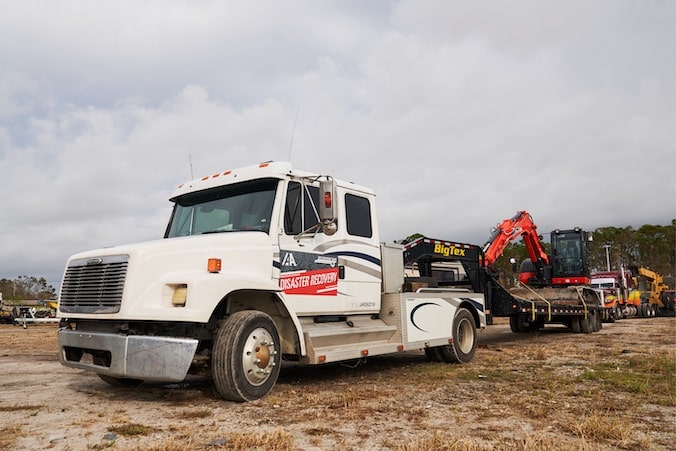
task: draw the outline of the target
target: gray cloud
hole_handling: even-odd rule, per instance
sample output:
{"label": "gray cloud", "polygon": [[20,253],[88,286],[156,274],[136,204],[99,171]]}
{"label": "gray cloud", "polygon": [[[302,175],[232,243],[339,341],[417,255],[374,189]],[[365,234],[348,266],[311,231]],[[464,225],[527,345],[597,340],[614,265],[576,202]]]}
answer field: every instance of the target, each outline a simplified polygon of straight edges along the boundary
{"label": "gray cloud", "polygon": [[667,224],[676,216],[676,96],[673,85],[676,71],[675,6],[667,1],[638,5],[631,1],[567,2],[333,2],[129,2],[103,3],[83,1],[50,2],[7,2],[0,18],[0,179],[5,209],[0,226],[3,242],[0,277],[43,276],[56,285],[67,256],[83,249],[161,237],[171,208],[167,200],[176,185],[194,177],[267,160],[291,160],[297,168],[329,174],[374,188],[378,194],[381,239],[391,241],[418,231],[436,237],[483,244],[492,225],[520,209],[530,210],[543,233],[556,227]]}

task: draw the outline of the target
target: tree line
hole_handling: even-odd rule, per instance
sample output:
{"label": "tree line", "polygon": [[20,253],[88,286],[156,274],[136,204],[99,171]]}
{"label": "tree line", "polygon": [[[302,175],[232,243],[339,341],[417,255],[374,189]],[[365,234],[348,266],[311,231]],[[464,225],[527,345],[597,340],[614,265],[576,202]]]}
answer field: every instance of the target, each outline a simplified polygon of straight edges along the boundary
{"label": "tree line", "polygon": [[0,292],[3,300],[45,300],[56,299],[57,294],[55,288],[47,283],[46,279],[33,276],[22,275],[12,280],[4,278],[0,280]]}

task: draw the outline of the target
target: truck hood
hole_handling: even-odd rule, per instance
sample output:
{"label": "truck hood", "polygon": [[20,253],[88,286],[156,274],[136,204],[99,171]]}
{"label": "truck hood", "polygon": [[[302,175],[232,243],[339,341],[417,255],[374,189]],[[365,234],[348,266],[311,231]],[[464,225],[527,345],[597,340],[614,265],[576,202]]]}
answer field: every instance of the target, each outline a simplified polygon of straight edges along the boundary
{"label": "truck hood", "polygon": [[[59,311],[59,316],[106,319],[179,320],[205,322],[214,306],[234,289],[280,290],[273,280],[273,265],[274,251],[271,239],[266,233],[255,231],[229,232],[172,238],[98,249],[75,254],[68,260],[68,266],[82,266],[112,257],[120,257],[128,262],[125,275],[115,284],[124,284],[118,312],[93,313],[82,311],[76,313]],[[174,290],[180,286],[187,286],[187,305],[178,308],[170,301]],[[207,264],[210,258],[221,259],[221,271],[213,274],[208,271]],[[66,281],[65,273],[61,289],[60,308],[64,297],[65,287],[80,281]],[[76,288],[68,293],[78,293]]]}

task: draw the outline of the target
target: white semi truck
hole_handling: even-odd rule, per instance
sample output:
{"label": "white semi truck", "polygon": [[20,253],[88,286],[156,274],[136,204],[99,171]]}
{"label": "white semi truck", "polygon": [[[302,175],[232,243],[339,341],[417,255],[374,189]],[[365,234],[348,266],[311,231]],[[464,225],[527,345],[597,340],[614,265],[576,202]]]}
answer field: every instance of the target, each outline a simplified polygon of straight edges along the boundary
{"label": "white semi truck", "polygon": [[[270,162],[240,169],[221,172],[180,185],[171,198],[174,206],[163,240],[85,251],[69,258],[63,277],[58,304],[60,362],[66,366],[95,371],[105,381],[114,385],[140,381],[180,382],[190,374],[209,375],[222,398],[239,402],[257,399],[269,393],[277,381],[283,359],[310,365],[361,359],[376,355],[423,349],[434,361],[467,362],[474,357],[477,329],[486,327],[485,299],[481,289],[449,287],[404,282],[404,245],[380,243],[374,193],[370,189],[322,175],[296,171],[290,163]],[[460,248],[460,244],[447,243],[439,249]]]}

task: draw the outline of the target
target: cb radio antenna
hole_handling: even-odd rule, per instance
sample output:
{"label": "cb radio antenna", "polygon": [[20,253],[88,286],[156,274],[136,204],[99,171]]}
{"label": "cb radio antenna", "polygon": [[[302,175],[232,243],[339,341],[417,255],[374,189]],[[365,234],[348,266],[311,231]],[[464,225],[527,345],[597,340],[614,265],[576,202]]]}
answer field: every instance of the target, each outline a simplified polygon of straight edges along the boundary
{"label": "cb radio antenna", "polygon": [[291,156],[293,143],[295,132],[300,107],[298,106],[297,105],[296,112],[291,136],[289,150],[288,159],[287,161],[291,162]]}

